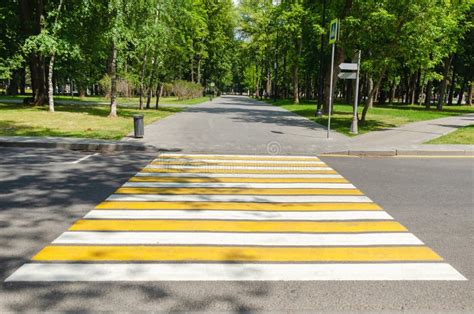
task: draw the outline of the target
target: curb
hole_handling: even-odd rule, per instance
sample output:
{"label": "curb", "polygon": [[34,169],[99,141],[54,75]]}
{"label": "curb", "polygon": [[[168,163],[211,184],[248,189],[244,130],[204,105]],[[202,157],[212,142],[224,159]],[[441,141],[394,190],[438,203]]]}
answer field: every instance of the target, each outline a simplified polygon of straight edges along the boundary
{"label": "curb", "polygon": [[384,157],[407,156],[465,156],[474,156],[474,151],[468,150],[398,150],[394,149],[394,150],[353,150],[341,151],[321,154],[322,156],[327,155],[351,156],[368,157]]}
{"label": "curb", "polygon": [[159,152],[161,150],[154,146],[150,145],[136,144],[119,142],[115,143],[86,142],[71,142],[49,141],[0,141],[0,147],[33,148],[63,149],[68,150],[94,151],[101,152],[125,152],[123,151],[132,152]]}

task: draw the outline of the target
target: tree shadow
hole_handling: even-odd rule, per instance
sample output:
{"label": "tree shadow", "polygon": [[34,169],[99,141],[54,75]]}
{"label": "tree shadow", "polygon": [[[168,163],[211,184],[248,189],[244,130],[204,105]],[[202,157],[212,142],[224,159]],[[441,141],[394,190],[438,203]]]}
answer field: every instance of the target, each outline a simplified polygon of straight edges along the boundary
{"label": "tree shadow", "polygon": [[[0,278],[3,281],[23,264],[28,262],[33,255],[65,231],[75,221],[83,216],[111,194],[138,171],[155,158],[156,154],[142,153],[103,154],[91,157],[78,164],[67,164],[85,155],[78,152],[54,150],[0,149],[1,158],[0,179]],[[72,283],[51,282],[47,283],[19,282],[3,282],[0,286],[0,308],[7,312],[46,311],[77,312],[88,312],[97,310],[118,311],[156,310],[177,311],[204,311],[223,306],[228,310],[241,313],[250,312],[255,308],[246,301],[245,296],[263,298],[267,295],[269,287],[265,284],[232,283],[227,290],[215,289],[224,283],[195,282],[191,284],[184,282],[104,282]]]}

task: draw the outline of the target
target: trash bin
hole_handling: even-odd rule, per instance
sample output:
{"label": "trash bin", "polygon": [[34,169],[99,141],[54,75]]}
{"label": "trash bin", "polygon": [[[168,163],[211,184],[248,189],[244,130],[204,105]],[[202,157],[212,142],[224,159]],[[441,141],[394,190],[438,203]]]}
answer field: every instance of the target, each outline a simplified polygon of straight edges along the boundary
{"label": "trash bin", "polygon": [[133,115],[134,123],[134,137],[137,138],[143,138],[144,134],[144,119],[143,121],[144,115],[139,114],[137,115]]}

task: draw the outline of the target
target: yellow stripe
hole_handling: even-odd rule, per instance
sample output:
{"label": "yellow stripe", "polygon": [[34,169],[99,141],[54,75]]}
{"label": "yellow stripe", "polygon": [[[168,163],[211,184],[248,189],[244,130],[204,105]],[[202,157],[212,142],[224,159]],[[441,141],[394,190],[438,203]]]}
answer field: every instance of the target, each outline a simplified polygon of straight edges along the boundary
{"label": "yellow stripe", "polygon": [[165,188],[147,187],[143,188],[139,187],[127,187],[123,188],[119,188],[115,193],[124,194],[160,194],[183,195],[364,195],[359,189],[326,189],[322,188],[306,189],[283,189],[264,188],[260,189],[246,188]]}
{"label": "yellow stripe", "polygon": [[198,159],[203,159],[226,160],[261,160],[276,161],[274,162],[281,161],[320,161],[320,159],[316,157],[308,158],[295,158],[289,157],[275,158],[263,156],[235,156],[231,155],[227,156],[200,155],[194,156],[184,155],[180,156],[159,155],[156,159],[162,160],[185,159],[192,161]]}
{"label": "yellow stripe", "polygon": [[203,246],[190,247],[182,246],[47,246],[34,257],[33,261],[221,261],[256,262],[358,262],[367,261],[375,262],[386,261],[439,261],[443,259],[429,248],[424,246],[388,247],[303,247],[296,248],[270,247],[225,247]]}
{"label": "yellow stripe", "polygon": [[336,171],[332,170],[300,170],[296,169],[286,170],[251,169],[231,169],[233,168],[225,169],[207,169],[203,168],[193,169],[176,169],[154,168],[145,168],[140,172],[145,172],[174,173],[178,172],[195,173],[231,173],[268,174],[336,174]]}
{"label": "yellow stripe", "polygon": [[194,178],[190,177],[132,177],[128,182],[165,182],[188,183],[257,183],[326,183],[347,183],[348,181],[343,178],[235,178],[213,177]]}
{"label": "yellow stripe", "polygon": [[149,164],[156,165],[169,165],[192,166],[226,166],[231,167],[235,166],[242,167],[329,167],[325,164],[317,164],[313,163],[305,164],[297,164],[299,163],[291,164],[287,163],[283,164],[279,163],[271,163],[266,164],[258,163],[251,163],[215,162],[177,162],[169,161],[171,162],[161,161],[154,161]]}
{"label": "yellow stripe", "polygon": [[107,201],[96,206],[96,209],[120,209],[141,210],[145,209],[168,210],[244,210],[279,211],[338,211],[359,210],[363,211],[372,210],[382,210],[381,207],[374,203],[252,203],[248,202],[244,203],[234,202],[161,202]]}
{"label": "yellow stripe", "polygon": [[349,232],[386,232],[407,231],[400,223],[393,221],[371,221],[351,222],[339,221],[335,222],[293,221],[238,221],[206,220],[134,220],[79,220],[68,229],[74,231],[213,231],[236,232],[297,232],[320,233]]}

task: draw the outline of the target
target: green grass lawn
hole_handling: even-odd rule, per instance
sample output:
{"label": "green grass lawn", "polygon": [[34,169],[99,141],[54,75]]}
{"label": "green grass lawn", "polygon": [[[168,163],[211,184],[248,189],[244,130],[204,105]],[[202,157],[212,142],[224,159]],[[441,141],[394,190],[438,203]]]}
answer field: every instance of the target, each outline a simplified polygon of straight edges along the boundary
{"label": "green grass lawn", "polygon": [[127,108],[118,108],[118,118],[108,118],[109,108],[105,106],[85,105],[55,105],[56,112],[52,113],[48,112],[47,106],[34,107],[17,104],[10,104],[0,103],[0,135],[5,136],[43,136],[76,137],[104,139],[111,139],[116,140],[125,136],[133,130],[133,120],[132,115],[139,113],[145,115],[145,125],[183,110],[179,108],[163,107],[158,110],[145,110],[141,111],[137,109]]}
{"label": "green grass lawn", "polygon": [[[367,114],[367,121],[364,123],[359,123],[359,134],[363,134],[371,131],[375,131],[398,126],[412,122],[427,120],[459,115],[470,113],[474,113],[474,107],[466,106],[445,106],[441,112],[433,108],[427,111],[424,106],[412,105],[386,105],[382,107],[374,107],[370,109]],[[316,105],[314,102],[303,102],[299,104],[293,104],[291,100],[278,100],[275,102],[269,100],[266,102],[279,106],[323,125],[327,126],[327,116],[319,117],[315,117]],[[349,132],[352,119],[352,105],[336,103],[334,106],[334,111],[331,120],[331,129],[347,135],[353,135]],[[359,118],[363,108],[359,107]]]}
{"label": "green grass lawn", "polygon": [[[55,95],[54,98],[56,100],[65,101],[80,102],[98,104],[110,104],[110,99],[100,96],[73,97],[64,95]],[[161,97],[159,105],[178,104],[187,105],[191,105],[201,103],[209,100],[209,97],[201,97],[190,99],[180,100],[176,97]],[[125,104],[129,105],[138,106],[139,102],[139,97],[132,97],[128,98],[124,97],[118,97],[117,100],[118,104]],[[10,100],[23,99],[27,97],[31,97],[31,95],[27,95],[5,96],[0,96],[0,100]],[[150,104],[154,109],[156,98],[152,98]],[[144,98],[144,103],[146,103],[146,98]]]}
{"label": "green grass lawn", "polygon": [[446,135],[436,138],[426,143],[431,144],[474,144],[474,124],[467,126],[463,127]]}

